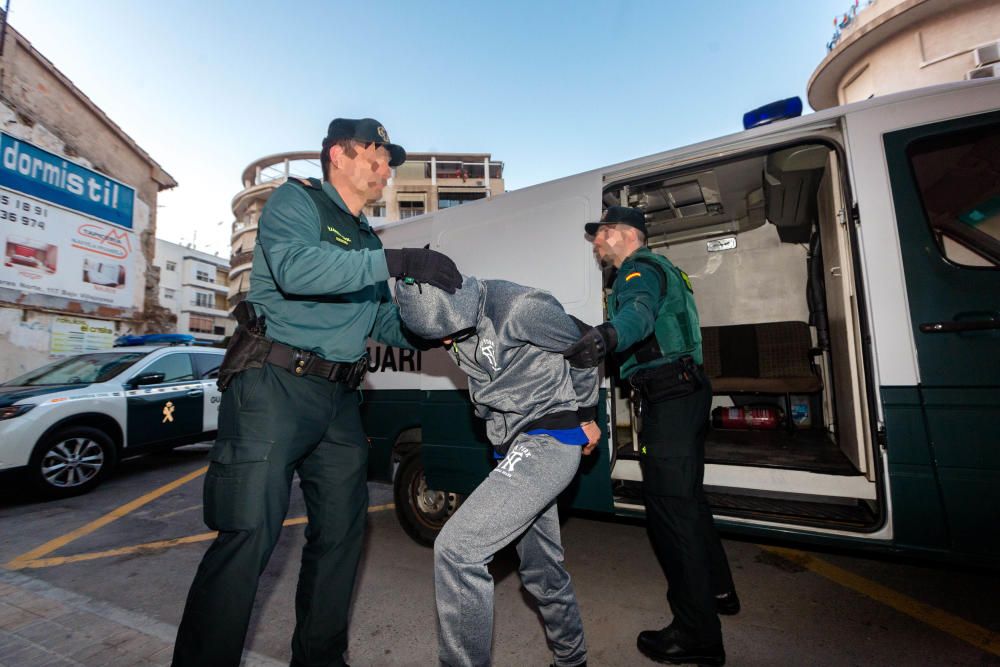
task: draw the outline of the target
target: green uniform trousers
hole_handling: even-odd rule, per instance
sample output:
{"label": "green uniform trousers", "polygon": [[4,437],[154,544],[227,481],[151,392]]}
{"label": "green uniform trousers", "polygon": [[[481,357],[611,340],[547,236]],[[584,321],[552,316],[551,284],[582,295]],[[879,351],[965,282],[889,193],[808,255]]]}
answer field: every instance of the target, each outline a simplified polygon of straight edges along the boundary
{"label": "green uniform trousers", "polygon": [[221,399],[218,434],[204,486],[204,516],[207,526],[220,532],[204,556],[190,589],[174,650],[173,665],[180,667],[235,667],[239,665],[259,579],[277,542],[287,513],[293,473],[298,472],[308,517],[296,597],[296,625],[292,641],[292,666],[343,666],[347,640],[348,613],[367,515],[367,444],[360,420],[358,392],[314,376],[299,377],[281,368],[267,365],[239,373]]}
{"label": "green uniform trousers", "polygon": [[639,435],[644,498],[647,512],[647,527],[652,545],[668,581],[668,600],[673,616],[672,624],[694,642],[708,644],[721,643],[721,627],[715,608],[715,595],[733,590],[734,586],[727,557],[715,528],[711,512],[703,491],[704,451],[712,393],[709,379],[698,371],[701,387],[688,396],[655,402],[642,397],[642,429]]}

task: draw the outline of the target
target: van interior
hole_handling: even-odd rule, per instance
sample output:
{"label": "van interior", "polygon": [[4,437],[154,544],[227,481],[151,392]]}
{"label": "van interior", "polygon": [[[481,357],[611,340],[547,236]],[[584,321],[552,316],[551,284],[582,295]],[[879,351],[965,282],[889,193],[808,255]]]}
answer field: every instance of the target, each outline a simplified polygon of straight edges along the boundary
{"label": "van interior", "polygon": [[[716,163],[646,175],[608,185],[603,195],[605,205],[631,205],[645,210],[650,248],[666,257],[690,276],[700,314],[705,370],[713,385],[712,423],[706,445],[706,493],[715,515],[741,520],[802,524],[847,531],[873,530],[879,523],[880,512],[862,345],[864,326],[850,232],[851,213],[843,195],[846,181],[833,146],[820,141],[776,148]],[[613,466],[616,506],[622,510],[640,506],[638,465],[639,439],[627,382],[616,383],[612,405],[617,434]],[[614,275],[604,275],[608,286]]]}

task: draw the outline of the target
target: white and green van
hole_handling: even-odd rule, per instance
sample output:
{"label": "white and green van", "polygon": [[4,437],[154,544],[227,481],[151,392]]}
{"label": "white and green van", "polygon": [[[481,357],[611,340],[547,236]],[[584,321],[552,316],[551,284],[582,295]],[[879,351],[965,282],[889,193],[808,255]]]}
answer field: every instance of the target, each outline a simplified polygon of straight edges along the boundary
{"label": "white and green van", "polygon": [[[389,225],[380,232],[386,247],[424,246],[446,252],[465,273],[541,287],[553,293],[572,314],[589,323],[603,322],[607,276],[597,267],[582,228],[610,204],[638,206],[646,212],[650,246],[687,272],[695,289],[705,343],[705,362],[719,408],[761,407],[779,417],[776,429],[713,428],[706,443],[706,490],[720,527],[745,534],[995,560],[1000,556],[1000,80],[977,80],[900,93],[772,123],[733,135],[617,164]],[[397,511],[411,535],[428,543],[459,502],[488,474],[492,464],[483,429],[468,403],[465,379],[440,349],[420,354],[373,346],[363,408],[376,476],[395,478]],[[606,372],[601,410],[606,439],[566,495],[571,507],[602,513],[641,516],[640,471],[627,389]]]}

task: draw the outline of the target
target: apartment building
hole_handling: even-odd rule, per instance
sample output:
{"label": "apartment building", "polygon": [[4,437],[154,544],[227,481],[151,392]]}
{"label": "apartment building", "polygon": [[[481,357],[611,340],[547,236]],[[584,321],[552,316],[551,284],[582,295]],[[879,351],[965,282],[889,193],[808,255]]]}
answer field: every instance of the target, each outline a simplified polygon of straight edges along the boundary
{"label": "apartment building", "polygon": [[1000,75],[1000,1],[987,0],[845,0],[845,13],[835,19],[835,32],[828,46],[828,54],[819,64],[808,82],[807,92],[809,104],[817,110],[867,99],[874,96],[959,80]]}
{"label": "apartment building", "polygon": [[229,276],[229,263],[226,259],[187,246],[156,239],[155,265],[160,268],[159,303],[173,312],[177,318],[176,333],[187,333],[204,342],[219,342],[232,333],[236,323],[229,315],[227,303]]}

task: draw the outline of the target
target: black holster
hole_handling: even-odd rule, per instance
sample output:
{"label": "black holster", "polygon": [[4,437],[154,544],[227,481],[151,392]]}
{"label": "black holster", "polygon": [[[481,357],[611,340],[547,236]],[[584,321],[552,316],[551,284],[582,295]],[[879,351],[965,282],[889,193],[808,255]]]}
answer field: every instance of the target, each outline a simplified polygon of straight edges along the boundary
{"label": "black holster", "polygon": [[217,383],[220,391],[225,391],[234,376],[246,368],[261,368],[270,350],[272,341],[264,336],[253,333],[241,323],[236,329],[230,341],[220,368]]}
{"label": "black holster", "polygon": [[649,401],[654,403],[679,398],[693,394],[703,386],[701,371],[690,356],[685,356],[674,362],[659,366],[651,369],[638,371],[629,380],[631,385],[637,390]]}

